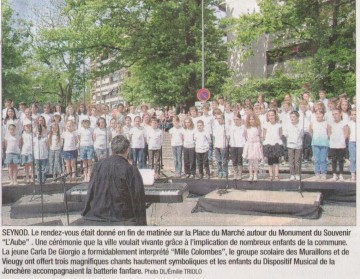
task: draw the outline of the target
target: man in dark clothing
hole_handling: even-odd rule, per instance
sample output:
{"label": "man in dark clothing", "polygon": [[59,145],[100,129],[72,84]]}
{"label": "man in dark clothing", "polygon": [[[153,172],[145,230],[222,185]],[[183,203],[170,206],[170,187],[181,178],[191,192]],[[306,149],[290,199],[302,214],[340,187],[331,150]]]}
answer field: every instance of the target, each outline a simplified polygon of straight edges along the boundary
{"label": "man in dark clothing", "polygon": [[146,215],[144,187],[142,178],[137,168],[130,165],[126,159],[129,151],[129,142],[124,136],[120,135],[114,138],[111,142],[112,155],[108,158],[99,161],[95,166],[92,172],[88,189],[85,209],[82,213],[84,225],[146,225]]}

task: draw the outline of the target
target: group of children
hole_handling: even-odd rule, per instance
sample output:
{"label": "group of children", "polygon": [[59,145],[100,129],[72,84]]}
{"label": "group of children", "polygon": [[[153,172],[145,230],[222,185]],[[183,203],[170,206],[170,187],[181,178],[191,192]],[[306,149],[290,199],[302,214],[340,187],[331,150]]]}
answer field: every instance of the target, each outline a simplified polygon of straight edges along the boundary
{"label": "group of children", "polygon": [[135,116],[133,120],[129,115],[124,117],[121,125],[117,118],[110,114],[95,117],[94,109],[90,115],[82,113],[84,106],[80,105],[78,114],[74,114],[74,106],[67,106],[65,115],[57,111],[47,119],[46,104],[43,114],[21,113],[12,107],[5,108],[6,112],[2,124],[3,147],[5,155],[4,163],[8,165],[10,184],[17,185],[18,165],[23,164],[25,172],[25,183],[29,182],[34,178],[32,167],[34,162],[36,167],[36,176],[38,183],[45,183],[48,173],[55,179],[65,174],[71,182],[76,180],[76,164],[78,157],[81,161],[83,175],[85,183],[90,180],[93,162],[111,155],[111,139],[117,135],[124,134],[131,142],[131,157],[133,165],[145,168],[145,146],[149,160],[149,167],[156,169],[155,179],[160,176],[160,151],[162,144],[162,131],[158,127],[158,122],[156,118],[149,119],[150,124],[143,126],[140,116]]}
{"label": "group of children", "polygon": [[[297,111],[290,98],[285,98],[281,111],[272,103],[266,104],[261,95],[255,104],[248,103],[232,106],[221,98],[217,101],[203,104],[200,116],[195,107],[190,108],[189,114],[182,113],[172,117],[172,127],[169,131],[176,175],[194,179],[197,171],[199,178],[210,178],[210,162],[215,154],[217,169],[217,177],[226,179],[229,175],[228,160],[232,161],[233,179],[242,179],[244,160],[248,161],[249,181],[256,181],[260,163],[266,159],[268,166],[268,180],[279,181],[279,165],[283,157],[289,164],[290,180],[300,180],[302,158],[308,160],[312,153],[316,180],[326,180],[328,155],[331,160],[334,181],[343,181],[344,160],[349,154],[350,162],[351,181],[355,181],[356,177],[356,109],[350,110],[350,103],[345,99],[340,99],[338,107],[333,99],[328,101],[320,96],[320,101],[313,105],[304,95]],[[111,152],[111,139],[117,135],[122,134],[128,138],[131,146],[130,159],[133,165],[143,169],[149,167],[155,170],[155,179],[160,177],[160,163],[164,132],[159,126],[159,113],[151,115],[145,110],[137,114],[133,108],[126,114],[122,105],[113,113],[109,113],[109,107],[105,106],[101,115],[94,109],[87,115],[85,105],[80,105],[77,114],[73,106],[68,106],[64,115],[58,107],[53,115],[48,104],[44,106],[44,113],[39,114],[36,107],[15,109],[7,103],[3,113],[3,145],[11,183],[17,184],[18,165],[23,163],[25,171],[25,182],[31,181],[33,173],[32,166],[35,161],[37,181],[44,184],[48,173],[56,178],[65,172],[72,182],[76,177],[76,162],[78,158],[82,161],[84,181],[89,181],[93,162],[109,156]]]}
{"label": "group of children", "polygon": [[213,101],[211,113],[209,104],[203,104],[201,116],[197,113],[196,107],[190,108],[190,116],[184,116],[182,128],[179,122],[179,118],[175,117],[173,122],[174,126],[170,131],[176,174],[181,176],[181,150],[183,150],[184,160],[184,176],[194,178],[197,163],[199,177],[203,178],[205,168],[206,177],[210,177],[209,161],[212,159],[214,151],[217,165],[217,174],[219,178],[228,177],[228,161],[232,159],[233,173],[233,179],[242,179],[243,161],[247,159],[249,172],[248,181],[256,181],[260,162],[268,161],[268,181],[279,181],[279,165],[283,159],[289,163],[289,180],[295,181],[301,179],[301,164],[310,160],[312,155],[316,180],[326,180],[328,169],[328,157],[331,161],[333,177],[331,181],[344,181],[344,166],[345,158],[350,158],[350,165],[351,181],[356,182],[356,112],[355,105],[351,106],[345,95],[338,100],[325,98],[326,91],[319,91],[320,101],[314,104],[309,101],[307,91],[300,100],[298,110],[295,109],[295,104],[286,95],[280,113],[278,107],[265,104],[261,95],[253,106],[249,104],[244,106],[239,105],[232,108],[228,103],[224,102],[221,109],[221,102]]}

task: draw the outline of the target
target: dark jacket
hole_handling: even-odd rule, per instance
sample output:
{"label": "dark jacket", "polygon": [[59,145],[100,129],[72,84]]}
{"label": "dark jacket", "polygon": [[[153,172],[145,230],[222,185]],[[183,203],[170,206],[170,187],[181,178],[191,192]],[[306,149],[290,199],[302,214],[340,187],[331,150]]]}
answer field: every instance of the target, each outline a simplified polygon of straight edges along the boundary
{"label": "dark jacket", "polygon": [[130,225],[146,225],[146,217],[145,198],[143,181],[138,169],[129,164],[127,160],[121,156],[113,155],[108,158],[101,160],[95,165],[91,175],[87,196],[85,208],[81,215],[87,220],[106,222],[118,222]]}

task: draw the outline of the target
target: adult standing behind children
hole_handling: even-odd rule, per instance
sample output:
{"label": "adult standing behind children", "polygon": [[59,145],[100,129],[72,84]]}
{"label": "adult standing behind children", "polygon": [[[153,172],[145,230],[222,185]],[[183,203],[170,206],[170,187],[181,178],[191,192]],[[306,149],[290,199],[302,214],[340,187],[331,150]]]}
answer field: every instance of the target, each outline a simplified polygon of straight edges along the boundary
{"label": "adult standing behind children", "polygon": [[91,175],[85,208],[82,214],[84,220],[77,222],[80,225],[97,225],[101,226],[108,225],[146,225],[146,214],[144,185],[140,174],[137,168],[129,164],[127,160],[130,143],[123,134],[113,138],[111,145],[113,155],[98,162],[95,166]]}

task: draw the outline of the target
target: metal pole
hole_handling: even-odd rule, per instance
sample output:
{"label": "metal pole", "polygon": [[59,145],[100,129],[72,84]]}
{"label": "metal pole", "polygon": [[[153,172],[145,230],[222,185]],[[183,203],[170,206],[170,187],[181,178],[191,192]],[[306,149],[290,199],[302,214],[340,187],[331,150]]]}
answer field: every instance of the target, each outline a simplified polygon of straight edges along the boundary
{"label": "metal pole", "polygon": [[83,88],[84,86],[83,91],[83,103],[85,104],[86,86],[85,71],[85,58],[82,59],[84,59],[83,64]]}
{"label": "metal pole", "polygon": [[205,88],[205,57],[204,40],[204,0],[202,0],[202,88]]}

